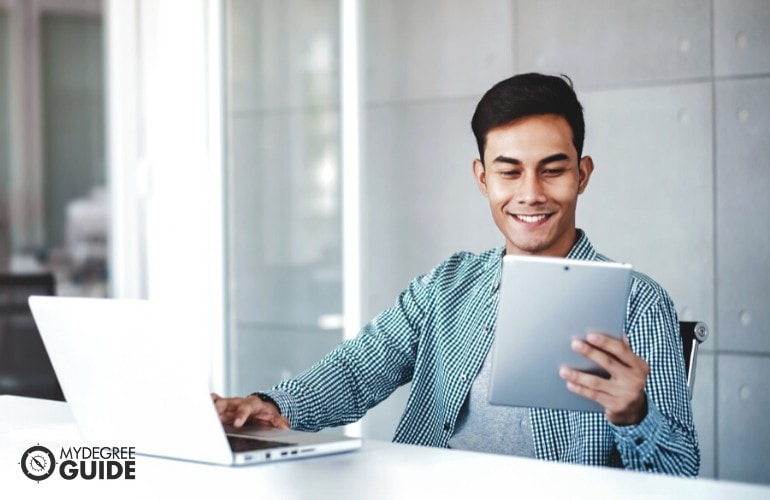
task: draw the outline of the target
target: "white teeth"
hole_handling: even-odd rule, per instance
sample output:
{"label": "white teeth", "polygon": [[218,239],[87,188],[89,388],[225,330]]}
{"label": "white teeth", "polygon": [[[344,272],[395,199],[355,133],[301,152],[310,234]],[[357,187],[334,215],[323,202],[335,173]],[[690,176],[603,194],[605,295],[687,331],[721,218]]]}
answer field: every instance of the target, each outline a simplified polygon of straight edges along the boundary
{"label": "white teeth", "polygon": [[545,219],[547,216],[543,214],[539,215],[517,215],[516,217],[524,222],[529,223],[534,223]]}

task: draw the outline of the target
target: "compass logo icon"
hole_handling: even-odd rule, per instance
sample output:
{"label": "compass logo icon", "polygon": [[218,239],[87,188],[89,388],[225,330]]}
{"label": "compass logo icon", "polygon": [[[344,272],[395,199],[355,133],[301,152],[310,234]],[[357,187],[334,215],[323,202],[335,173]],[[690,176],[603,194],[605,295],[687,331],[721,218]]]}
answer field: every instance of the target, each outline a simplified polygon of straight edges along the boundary
{"label": "compass logo icon", "polygon": [[38,444],[29,448],[24,452],[20,463],[22,470],[27,477],[38,482],[48,478],[55,471],[55,458],[52,452],[45,447]]}

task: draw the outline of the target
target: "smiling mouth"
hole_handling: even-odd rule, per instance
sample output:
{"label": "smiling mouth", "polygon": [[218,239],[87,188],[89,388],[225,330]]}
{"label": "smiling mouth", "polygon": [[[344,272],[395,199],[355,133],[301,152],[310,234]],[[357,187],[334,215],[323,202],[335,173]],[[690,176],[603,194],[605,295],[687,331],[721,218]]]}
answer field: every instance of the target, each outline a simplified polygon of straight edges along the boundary
{"label": "smiling mouth", "polygon": [[549,217],[550,217],[550,214],[525,215],[523,214],[510,214],[515,218],[520,221],[528,224],[532,224],[537,223],[543,221]]}

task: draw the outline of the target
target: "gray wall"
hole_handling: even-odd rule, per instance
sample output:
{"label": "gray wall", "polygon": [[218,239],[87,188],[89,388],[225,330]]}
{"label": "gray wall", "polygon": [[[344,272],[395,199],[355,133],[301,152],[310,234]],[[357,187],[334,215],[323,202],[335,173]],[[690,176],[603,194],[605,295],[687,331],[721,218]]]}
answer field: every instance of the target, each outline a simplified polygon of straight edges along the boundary
{"label": "gray wall", "polygon": [[[484,200],[473,187],[470,164],[476,154],[468,122],[480,94],[498,80],[518,71],[564,72],[572,77],[586,109],[587,131],[586,153],[594,157],[597,167],[590,186],[578,206],[578,221],[601,251],[618,260],[628,261],[666,286],[676,302],[681,318],[707,321],[712,332],[699,357],[694,410],[703,453],[702,476],[770,483],[770,469],[764,460],[770,453],[770,387],[762,382],[770,378],[770,244],[770,170],[770,2],[763,0],[618,1],[614,0],[393,0],[366,2],[365,26],[367,94],[364,211],[365,318],[390,305],[407,281],[458,249],[477,250],[500,242]],[[377,437],[389,438],[405,397],[404,391],[368,416],[365,429]]]}

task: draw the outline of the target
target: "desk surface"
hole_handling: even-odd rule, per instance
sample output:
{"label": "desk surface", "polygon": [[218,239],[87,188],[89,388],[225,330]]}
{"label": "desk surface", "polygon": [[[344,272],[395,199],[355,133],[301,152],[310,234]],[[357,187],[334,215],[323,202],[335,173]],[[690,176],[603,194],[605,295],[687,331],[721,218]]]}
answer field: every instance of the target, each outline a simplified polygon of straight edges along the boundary
{"label": "desk surface", "polygon": [[533,497],[538,498],[711,498],[770,499],[770,487],[702,479],[687,479],[601,468],[562,464],[522,458],[410,446],[367,440],[361,450],[332,456],[243,467],[224,467],[139,456],[136,460],[136,479],[94,480],[76,479],[66,480],[56,474],[38,483],[25,477],[20,468],[21,456],[29,447],[39,443],[55,451],[57,447],[82,446],[82,442],[65,403],[0,395],[0,483],[5,491],[14,491],[13,498],[127,498],[179,496],[196,493],[195,497],[228,497],[292,499],[346,499],[459,498]]}

